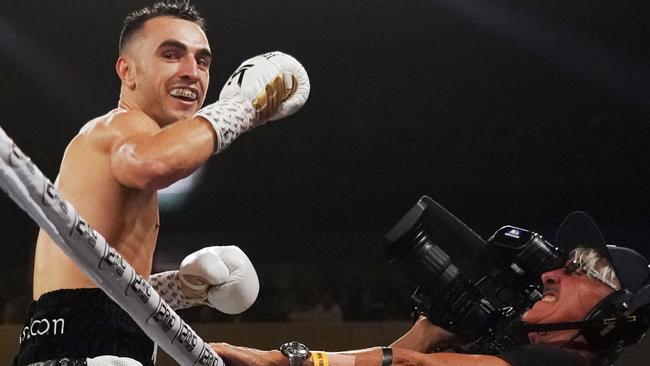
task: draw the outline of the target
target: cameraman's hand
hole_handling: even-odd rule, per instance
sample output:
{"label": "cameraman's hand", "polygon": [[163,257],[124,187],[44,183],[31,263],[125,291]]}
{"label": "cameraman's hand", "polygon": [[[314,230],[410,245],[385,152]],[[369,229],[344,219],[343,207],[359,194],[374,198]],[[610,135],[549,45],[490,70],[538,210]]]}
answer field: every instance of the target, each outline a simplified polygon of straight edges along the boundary
{"label": "cameraman's hand", "polygon": [[438,348],[446,348],[455,344],[461,340],[460,337],[431,322],[425,316],[420,316],[408,332],[394,342],[391,346],[409,349],[423,353],[429,353]]}

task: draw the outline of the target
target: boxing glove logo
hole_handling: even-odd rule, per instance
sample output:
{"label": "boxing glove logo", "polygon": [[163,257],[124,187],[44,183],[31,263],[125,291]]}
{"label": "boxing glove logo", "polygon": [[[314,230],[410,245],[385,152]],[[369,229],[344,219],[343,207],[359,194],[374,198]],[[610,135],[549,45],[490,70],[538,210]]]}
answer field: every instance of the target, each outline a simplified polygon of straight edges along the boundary
{"label": "boxing glove logo", "polygon": [[233,80],[238,76],[238,78],[237,83],[239,87],[241,87],[244,75],[247,70],[253,66],[255,66],[252,64],[246,64],[242,65],[233,73],[229,79],[229,80],[226,85],[230,86]]}

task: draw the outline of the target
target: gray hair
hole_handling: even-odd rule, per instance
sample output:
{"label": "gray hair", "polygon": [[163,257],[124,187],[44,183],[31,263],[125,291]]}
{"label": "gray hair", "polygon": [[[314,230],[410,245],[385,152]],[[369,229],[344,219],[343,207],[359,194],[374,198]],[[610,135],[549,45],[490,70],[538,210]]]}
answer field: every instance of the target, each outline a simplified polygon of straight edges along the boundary
{"label": "gray hair", "polygon": [[569,257],[587,276],[587,277],[596,279],[602,282],[612,289],[617,290],[621,289],[621,284],[615,273],[614,269],[611,263],[596,250],[592,248],[579,247],[569,252]]}

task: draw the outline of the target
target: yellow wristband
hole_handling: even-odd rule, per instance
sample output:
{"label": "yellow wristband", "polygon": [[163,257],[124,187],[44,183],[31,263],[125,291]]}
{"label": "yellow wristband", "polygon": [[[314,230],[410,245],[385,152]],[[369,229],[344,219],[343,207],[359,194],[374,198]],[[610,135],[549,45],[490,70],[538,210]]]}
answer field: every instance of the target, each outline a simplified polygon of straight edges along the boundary
{"label": "yellow wristband", "polygon": [[329,366],[329,361],[328,356],[326,352],[316,352],[312,351],[311,354],[312,356],[313,366]]}

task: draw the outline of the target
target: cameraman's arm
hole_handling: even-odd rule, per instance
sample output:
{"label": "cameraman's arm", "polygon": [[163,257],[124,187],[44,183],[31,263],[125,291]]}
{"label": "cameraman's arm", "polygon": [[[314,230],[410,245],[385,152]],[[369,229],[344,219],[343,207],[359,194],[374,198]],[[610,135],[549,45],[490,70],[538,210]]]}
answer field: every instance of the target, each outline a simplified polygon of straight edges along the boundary
{"label": "cameraman's arm", "polygon": [[[445,352],[428,354],[401,348],[392,348],[392,361],[391,366],[510,366],[510,364],[499,358],[488,355],[481,355],[450,353]],[[334,353],[327,353],[329,357],[329,366],[383,366],[383,362],[382,349],[377,347],[356,351],[346,351]],[[315,366],[309,360],[303,365],[308,366]]]}
{"label": "cameraman's arm", "polygon": [[[436,353],[428,354],[400,348],[392,348],[392,362],[388,362],[392,366],[511,366],[507,362],[494,356],[486,355],[475,355],[452,353]],[[278,351],[262,351],[250,348],[238,347],[223,343],[209,344],[225,361],[228,366],[289,366],[288,359]],[[304,366],[314,366],[313,356],[317,353],[325,354],[327,358],[327,363],[322,361],[316,363],[322,365],[327,364],[331,366],[383,366],[383,353],[381,347],[376,347],[357,351],[329,352],[312,351],[312,356],[303,363]]]}
{"label": "cameraman's arm", "polygon": [[429,353],[438,348],[446,348],[452,345],[458,340],[458,336],[432,323],[425,316],[421,316],[413,325],[411,329],[390,346],[397,347],[424,353]]}
{"label": "cameraman's arm", "polygon": [[[397,348],[393,350],[393,361],[392,365],[397,366],[475,366],[510,366],[510,364],[503,360],[494,356],[488,355],[449,353],[444,352],[438,353],[425,354],[408,350]],[[363,364],[358,359],[354,366],[378,366],[381,364],[370,364],[372,363]],[[330,365],[337,366],[339,365]]]}

